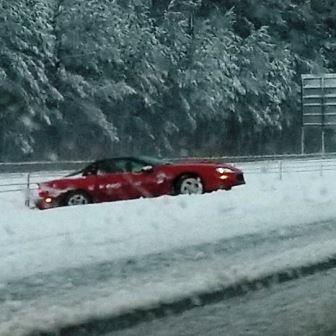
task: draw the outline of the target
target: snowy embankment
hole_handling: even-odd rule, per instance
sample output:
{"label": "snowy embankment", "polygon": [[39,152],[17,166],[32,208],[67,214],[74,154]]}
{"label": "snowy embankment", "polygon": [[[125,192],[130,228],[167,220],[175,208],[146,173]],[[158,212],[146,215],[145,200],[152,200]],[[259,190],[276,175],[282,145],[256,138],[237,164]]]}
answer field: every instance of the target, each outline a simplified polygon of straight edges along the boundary
{"label": "snowy embankment", "polygon": [[247,185],[234,188],[231,192],[222,191],[210,194],[198,196],[163,197],[155,199],[145,199],[68,208],[61,208],[45,211],[31,210],[24,207],[24,197],[21,193],[2,194],[0,200],[0,242],[1,252],[0,269],[7,271],[0,273],[0,282],[40,272],[47,272],[59,268],[76,267],[84,264],[149,254],[233,237],[241,235],[273,230],[288,226],[328,220],[336,217],[336,208],[334,204],[336,197],[336,173],[327,172],[321,177],[316,173],[287,174],[281,182],[277,176],[262,174],[246,175]]}
{"label": "snowy embankment", "polygon": [[[0,310],[0,335],[19,335],[21,331],[37,326],[46,327],[71,322],[99,314],[111,314],[163,300],[170,300],[210,288],[235,282],[243,278],[253,278],[286,268],[317,262],[336,253],[336,171],[312,172],[283,172],[282,181],[279,174],[267,174],[264,169],[252,171],[249,164],[250,173],[246,174],[247,185],[235,188],[229,192],[222,191],[210,194],[193,196],[165,197],[40,211],[27,209],[23,204],[23,195],[16,193],[0,194],[0,285],[0,293],[6,298]],[[17,289],[25,279],[34,279],[36,286],[45,287],[40,293],[23,298],[28,294],[15,295],[10,283],[17,283]],[[112,270],[120,260],[124,260],[116,272],[99,280],[99,267],[94,271],[95,275],[81,271],[102,263],[111,263]],[[77,277],[87,278],[76,282],[68,275],[61,277],[70,269],[77,269]],[[138,265],[130,271],[126,269],[132,261]],[[46,274],[57,274],[53,277],[45,281]],[[14,298],[5,291],[9,289]]]}

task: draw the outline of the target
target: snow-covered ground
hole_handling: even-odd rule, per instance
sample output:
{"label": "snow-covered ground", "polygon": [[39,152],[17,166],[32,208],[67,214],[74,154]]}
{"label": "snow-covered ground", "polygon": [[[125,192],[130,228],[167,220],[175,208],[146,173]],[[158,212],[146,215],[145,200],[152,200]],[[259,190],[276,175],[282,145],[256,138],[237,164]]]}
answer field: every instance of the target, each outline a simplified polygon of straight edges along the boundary
{"label": "snow-covered ground", "polygon": [[285,226],[302,224],[336,218],[336,209],[333,204],[336,197],[336,172],[325,172],[322,178],[318,172],[284,174],[282,181],[278,175],[260,174],[246,175],[247,184],[235,188],[229,192],[222,191],[210,194],[198,196],[163,197],[155,199],[145,199],[68,208],[61,208],[45,211],[30,210],[24,207],[24,194],[19,192],[0,194],[0,242],[1,252],[0,269],[7,271],[0,273],[0,281],[6,281],[10,279],[41,272],[47,272],[59,268],[72,267],[114,259],[149,254],[241,235],[255,233],[265,230],[280,229]]}
{"label": "snow-covered ground", "polygon": [[[21,331],[34,326],[47,326],[71,321],[93,315],[114,313],[133,307],[165,300],[169,300],[209,288],[232,283],[243,278],[252,278],[291,266],[313,263],[336,253],[336,170],[324,170],[322,175],[318,168],[308,172],[283,171],[280,175],[276,164],[273,171],[264,167],[260,169],[256,164],[245,164],[247,184],[233,189],[205,195],[166,197],[56,209],[44,211],[32,210],[24,207],[24,196],[21,192],[0,193],[0,300],[6,298],[0,308],[0,335],[19,335]],[[19,283],[42,287],[34,294],[23,293],[25,286]],[[294,169],[304,171],[308,164],[303,162]],[[74,281],[74,275],[67,270],[73,270],[82,279]],[[103,270],[98,265],[110,265]],[[9,181],[8,177],[2,176],[2,181]],[[104,276],[96,276],[100,271]]]}

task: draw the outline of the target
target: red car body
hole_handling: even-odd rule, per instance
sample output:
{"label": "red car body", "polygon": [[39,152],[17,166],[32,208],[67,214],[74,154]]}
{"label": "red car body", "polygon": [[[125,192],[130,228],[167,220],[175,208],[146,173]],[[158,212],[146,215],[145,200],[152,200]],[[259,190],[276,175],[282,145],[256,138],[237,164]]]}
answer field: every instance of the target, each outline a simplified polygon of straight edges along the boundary
{"label": "red car body", "polygon": [[127,157],[102,160],[94,162],[82,170],[63,178],[46,182],[39,184],[36,206],[40,209],[44,209],[67,205],[73,205],[133,199],[144,197],[155,197],[163,195],[186,194],[210,192],[222,189],[229,190],[234,186],[241,185],[245,183],[242,171],[228,164],[199,161],[184,161],[172,163],[153,159]]}

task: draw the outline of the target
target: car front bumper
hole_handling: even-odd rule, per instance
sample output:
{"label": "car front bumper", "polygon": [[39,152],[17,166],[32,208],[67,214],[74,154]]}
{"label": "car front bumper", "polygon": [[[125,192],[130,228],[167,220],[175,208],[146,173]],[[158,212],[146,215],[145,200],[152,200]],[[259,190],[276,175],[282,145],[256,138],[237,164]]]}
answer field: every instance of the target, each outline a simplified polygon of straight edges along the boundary
{"label": "car front bumper", "polygon": [[241,171],[236,173],[230,173],[217,175],[215,179],[209,184],[207,189],[210,191],[223,190],[229,190],[233,187],[246,184],[245,180],[244,175]]}

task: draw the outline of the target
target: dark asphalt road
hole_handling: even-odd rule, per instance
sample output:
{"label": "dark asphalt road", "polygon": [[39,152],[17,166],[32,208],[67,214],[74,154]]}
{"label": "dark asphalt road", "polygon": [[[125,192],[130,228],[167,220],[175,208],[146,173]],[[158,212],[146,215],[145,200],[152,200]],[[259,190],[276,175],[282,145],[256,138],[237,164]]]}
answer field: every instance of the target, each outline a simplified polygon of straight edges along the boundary
{"label": "dark asphalt road", "polygon": [[142,323],[130,329],[126,329],[111,333],[107,333],[106,336],[216,336],[220,335],[231,336],[258,336],[262,335],[271,336],[331,336],[336,335],[336,269],[319,273],[312,276],[275,285],[270,288],[265,288],[215,304],[193,309],[178,315],[173,315],[152,321]]}

